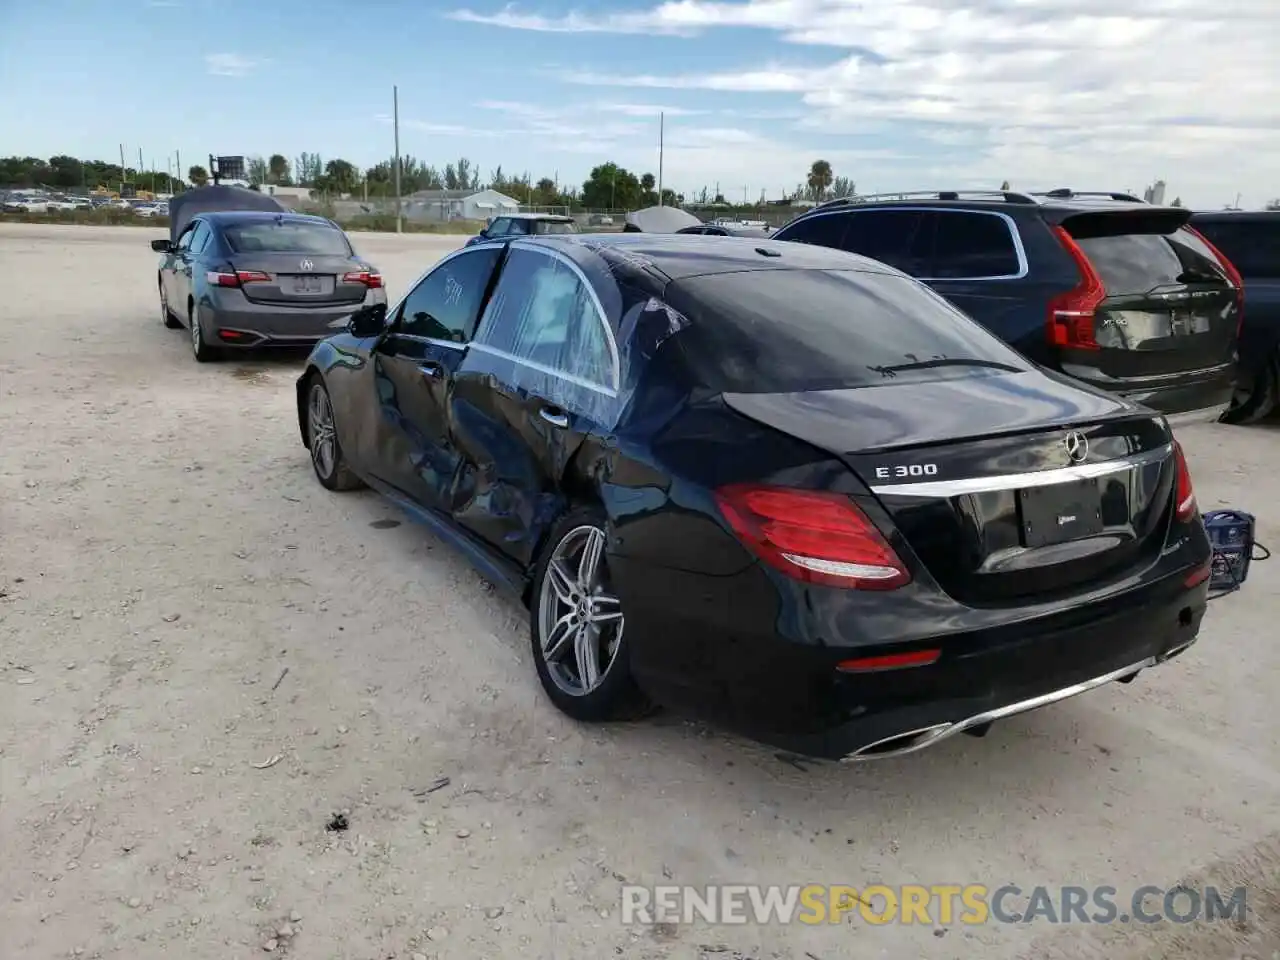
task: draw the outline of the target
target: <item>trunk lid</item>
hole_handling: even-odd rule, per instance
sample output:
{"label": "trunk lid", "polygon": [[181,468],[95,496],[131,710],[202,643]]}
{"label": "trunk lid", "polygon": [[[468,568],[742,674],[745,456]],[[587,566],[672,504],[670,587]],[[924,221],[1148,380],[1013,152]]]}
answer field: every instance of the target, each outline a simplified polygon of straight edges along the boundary
{"label": "trunk lid", "polygon": [[1174,208],[1149,210],[1090,211],[1066,217],[1059,223],[1084,254],[1101,282],[1104,296],[1094,311],[1095,350],[1064,349],[1063,361],[1091,366],[1108,377],[1124,380],[1166,376],[1217,367],[1233,361],[1240,318],[1238,293],[1227,268],[1203,240],[1185,228],[1191,212]]}
{"label": "trunk lid", "polygon": [[787,394],[725,393],[725,402],[738,413],[809,442],[843,461],[872,491],[925,570],[955,599],[976,606],[1020,603],[1031,597],[1047,600],[1097,586],[1155,561],[1164,544],[1177,471],[1165,421],[1138,406],[1037,373]]}
{"label": "trunk lid", "polygon": [[354,258],[315,254],[257,252],[250,254],[238,254],[231,257],[235,271],[264,275],[267,279],[243,281],[241,285],[246,298],[254,302],[287,304],[292,306],[350,304],[362,303],[369,287],[361,281],[343,281],[347,275],[367,272],[369,268]]}

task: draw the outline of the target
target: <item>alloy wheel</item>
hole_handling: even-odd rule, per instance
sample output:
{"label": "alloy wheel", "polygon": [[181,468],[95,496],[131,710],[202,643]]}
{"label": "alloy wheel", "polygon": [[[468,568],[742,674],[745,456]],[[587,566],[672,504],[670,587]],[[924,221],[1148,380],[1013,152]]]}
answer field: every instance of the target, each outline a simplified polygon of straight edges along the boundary
{"label": "alloy wheel", "polygon": [[585,525],[573,528],[560,540],[547,565],[539,598],[538,639],[547,670],[557,687],[567,694],[579,697],[592,693],[604,682],[621,646],[624,624],[620,601],[610,587],[604,557],[605,535],[597,526]]}
{"label": "alloy wheel", "polygon": [[326,389],[317,382],[311,389],[308,406],[310,449],[314,466],[318,475],[325,480],[332,476],[336,463],[336,435],[332,405]]}

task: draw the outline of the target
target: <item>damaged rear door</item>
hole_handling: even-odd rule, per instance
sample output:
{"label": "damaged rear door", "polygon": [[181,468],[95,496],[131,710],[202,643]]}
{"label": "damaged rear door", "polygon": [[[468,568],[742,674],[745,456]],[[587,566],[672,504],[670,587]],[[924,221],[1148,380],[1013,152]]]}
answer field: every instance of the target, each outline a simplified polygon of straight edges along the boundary
{"label": "damaged rear door", "polygon": [[598,289],[569,256],[536,242],[518,241],[511,244],[508,257],[466,357],[455,374],[449,398],[449,430],[462,462],[450,499],[450,512],[456,523],[525,567],[533,562],[542,534],[568,503],[561,484],[568,467],[586,442],[592,445],[609,434],[618,412],[619,366],[617,343]]}

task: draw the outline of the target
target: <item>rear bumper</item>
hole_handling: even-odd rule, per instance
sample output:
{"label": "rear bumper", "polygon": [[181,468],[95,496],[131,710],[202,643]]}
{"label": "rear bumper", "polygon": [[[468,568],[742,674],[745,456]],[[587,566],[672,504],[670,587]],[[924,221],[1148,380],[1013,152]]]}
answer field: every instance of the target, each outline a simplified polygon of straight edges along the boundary
{"label": "rear bumper", "polygon": [[200,304],[202,326],[209,341],[229,348],[247,348],[267,346],[303,346],[312,345],[343,330],[348,317],[363,306],[387,302],[385,289],[370,290],[362,303],[297,307],[248,301],[240,290],[229,289],[213,292]]}
{"label": "rear bumper", "polygon": [[[654,699],[707,716],[762,742],[800,754],[834,760],[861,760],[911,753],[987,723],[1083,693],[1170,659],[1195,642],[1207,604],[1207,583],[1186,587],[1188,568],[1179,563],[1156,581],[1038,616],[1012,609],[984,628],[952,632],[958,618],[934,613],[935,636],[918,620],[919,611],[850,620],[833,610],[820,616],[821,635],[802,641],[784,635],[795,614],[769,600],[770,588],[754,579],[760,569],[729,577],[701,577],[681,590],[678,577],[645,576],[639,590],[629,587],[631,564],[610,558],[615,581],[623,595],[634,675]],[[895,641],[870,639],[882,626],[899,633],[907,625],[916,632],[902,649],[941,649],[935,664],[864,674],[841,673],[835,666],[843,659],[891,651]],[[1198,540],[1188,551],[1205,555],[1194,562],[1207,562],[1209,548]]]}
{"label": "rear bumper", "polygon": [[1064,364],[1061,371],[1094,387],[1115,393],[1167,416],[1174,423],[1201,420],[1215,420],[1230,404],[1237,380],[1236,363],[1231,363],[1171,376],[1117,379],[1103,377],[1096,369]]}

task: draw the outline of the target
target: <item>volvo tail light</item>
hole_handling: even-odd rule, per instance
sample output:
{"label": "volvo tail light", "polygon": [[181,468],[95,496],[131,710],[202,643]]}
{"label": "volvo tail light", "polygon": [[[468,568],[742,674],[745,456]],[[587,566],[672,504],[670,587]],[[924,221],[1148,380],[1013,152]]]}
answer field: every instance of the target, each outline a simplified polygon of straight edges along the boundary
{"label": "volvo tail light", "polygon": [[875,526],[848,496],[836,493],[747,484],[723,487],[714,494],[729,527],[752,552],[784,574],[808,583],[864,590],[891,590],[910,582],[911,576],[902,561]]}
{"label": "volvo tail light", "polygon": [[1097,271],[1084,252],[1064,227],[1055,224],[1052,229],[1057,239],[1075,263],[1081,278],[1074,288],[1052,298],[1048,307],[1047,332],[1050,344],[1059,347],[1084,350],[1099,350],[1095,334],[1095,312],[1106,296],[1105,287]]}
{"label": "volvo tail light", "polygon": [[1237,319],[1237,340],[1242,332],[1244,312],[1244,284],[1242,276],[1236,267],[1203,233],[1188,225],[1183,228],[1195,237],[1208,248],[1221,264],[1230,281],[1236,288]]}

